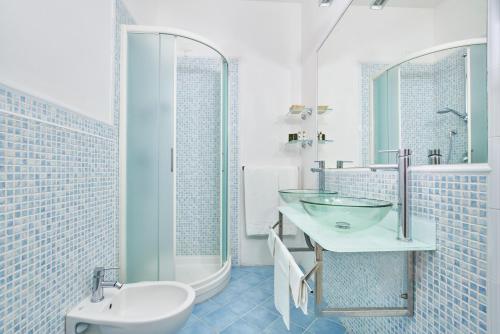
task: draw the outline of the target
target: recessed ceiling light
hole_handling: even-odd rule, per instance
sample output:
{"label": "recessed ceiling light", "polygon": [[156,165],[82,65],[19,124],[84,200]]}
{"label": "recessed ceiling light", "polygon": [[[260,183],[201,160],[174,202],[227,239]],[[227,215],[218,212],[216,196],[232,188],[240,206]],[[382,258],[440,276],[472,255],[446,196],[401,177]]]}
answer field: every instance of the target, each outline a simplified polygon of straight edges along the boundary
{"label": "recessed ceiling light", "polygon": [[318,6],[319,5],[321,7],[326,7],[330,6],[333,1],[334,0],[319,0]]}
{"label": "recessed ceiling light", "polygon": [[383,9],[384,6],[387,0],[375,0],[371,3],[370,8],[373,10],[379,10]]}

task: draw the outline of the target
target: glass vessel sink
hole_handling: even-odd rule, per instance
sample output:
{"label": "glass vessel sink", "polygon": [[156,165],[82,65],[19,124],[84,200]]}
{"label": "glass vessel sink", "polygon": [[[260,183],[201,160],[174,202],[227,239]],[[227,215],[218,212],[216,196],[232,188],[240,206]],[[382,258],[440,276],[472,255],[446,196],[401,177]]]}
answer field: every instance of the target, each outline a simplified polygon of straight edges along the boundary
{"label": "glass vessel sink", "polygon": [[330,198],[337,195],[337,191],[324,191],[309,189],[284,189],[279,191],[280,197],[288,204],[300,203],[300,200],[304,199],[313,198]]}
{"label": "glass vessel sink", "polygon": [[323,197],[319,196],[300,200],[307,213],[322,223],[330,225],[339,232],[351,233],[365,229],[377,224],[384,219],[391,209],[393,203],[385,201],[370,199],[342,197]]}

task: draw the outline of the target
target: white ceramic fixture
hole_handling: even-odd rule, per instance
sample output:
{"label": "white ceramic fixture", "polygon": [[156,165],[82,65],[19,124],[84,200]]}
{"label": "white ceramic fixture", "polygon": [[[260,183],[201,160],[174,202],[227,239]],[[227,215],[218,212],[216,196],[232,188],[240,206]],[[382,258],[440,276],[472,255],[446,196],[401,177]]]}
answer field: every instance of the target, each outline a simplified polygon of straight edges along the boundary
{"label": "white ceramic fixture", "polygon": [[161,282],[143,282],[124,285],[120,290],[114,289],[104,289],[104,300],[93,304],[88,297],[69,312],[66,316],[66,334],[138,334],[163,334],[176,333],[185,323],[191,314],[195,298],[195,292],[191,286],[178,282],[165,281]]}

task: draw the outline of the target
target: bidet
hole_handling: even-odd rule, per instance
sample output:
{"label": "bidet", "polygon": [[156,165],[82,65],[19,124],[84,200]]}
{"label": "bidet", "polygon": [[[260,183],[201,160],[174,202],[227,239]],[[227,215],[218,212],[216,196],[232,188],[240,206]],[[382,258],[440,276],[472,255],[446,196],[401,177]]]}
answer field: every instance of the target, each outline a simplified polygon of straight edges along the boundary
{"label": "bidet", "polygon": [[120,289],[105,289],[102,300],[98,302],[92,302],[89,296],[66,314],[66,334],[139,334],[165,334],[176,333],[185,323],[191,314],[194,303],[195,293],[192,287],[184,283],[169,281],[145,282],[126,284]]}

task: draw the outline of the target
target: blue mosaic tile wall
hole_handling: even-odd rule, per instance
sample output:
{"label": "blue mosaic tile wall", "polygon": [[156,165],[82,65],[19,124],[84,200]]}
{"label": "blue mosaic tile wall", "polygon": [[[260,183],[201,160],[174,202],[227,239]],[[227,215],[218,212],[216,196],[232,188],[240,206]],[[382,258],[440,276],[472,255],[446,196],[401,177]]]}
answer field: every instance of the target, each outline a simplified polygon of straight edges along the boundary
{"label": "blue mosaic tile wall", "polygon": [[220,87],[221,79],[221,60],[214,58],[194,58],[185,56],[177,58],[176,107],[176,168],[177,172],[176,183],[176,255],[220,255],[220,203],[221,199],[220,186],[220,158],[221,152],[220,147],[221,120],[220,115],[221,103]]}
{"label": "blue mosaic tile wall", "polygon": [[[435,107],[435,111],[448,107],[465,114],[466,112],[466,79],[466,48],[456,50],[452,51],[449,55],[437,62],[434,67],[435,80],[434,85]],[[468,137],[468,128],[466,122],[452,114],[448,113],[442,115],[436,114],[435,138],[437,139],[438,146],[441,148],[443,156],[448,157],[448,153],[450,140],[449,131],[454,130],[457,134],[453,136],[453,146],[450,157],[450,163],[463,163],[467,155],[468,145],[467,141]]]}
{"label": "blue mosaic tile wall", "polygon": [[[449,52],[439,60],[431,64],[406,63],[400,66],[400,99],[401,127],[403,131],[401,147],[409,148],[413,150],[412,164],[417,165],[428,164],[427,151],[432,148],[439,148],[443,157],[443,163],[447,162],[450,140],[450,130],[454,130],[457,134],[453,136],[453,148],[451,152],[450,163],[463,163],[464,155],[467,151],[467,123],[452,114],[441,115],[436,113],[439,109],[448,107],[464,113],[466,109],[466,86],[464,49],[457,49]],[[385,65],[375,64],[361,64],[362,84],[361,88],[362,136],[362,160],[363,166],[367,166],[369,162],[370,110],[370,84],[373,77],[386,67]]]}
{"label": "blue mosaic tile wall", "polygon": [[[177,87],[176,100],[177,108],[176,125],[177,169],[176,190],[177,194],[176,215],[176,255],[220,255],[220,249],[220,154],[220,135],[221,131],[220,108],[221,61],[215,58],[199,58],[182,56],[177,59]],[[232,218],[237,210],[237,180],[235,176],[237,168],[237,129],[231,129],[230,164],[230,195],[229,204],[230,218],[229,225],[234,226]],[[229,74],[231,94],[237,89],[237,63],[232,61]],[[231,107],[229,125],[237,125],[237,120],[232,120],[237,110],[237,92],[229,95]]]}
{"label": "blue mosaic tile wall", "polygon": [[117,144],[115,127],[82,116],[22,92],[0,85],[0,333],[62,333],[64,329],[64,315],[67,310],[89,294],[92,268],[99,265],[116,266],[118,256],[117,237],[117,170],[116,165]]}
{"label": "blue mosaic tile wall", "polygon": [[417,165],[428,164],[427,151],[432,148],[438,148],[445,149],[436,142],[437,120],[437,116],[435,104],[435,84],[434,65],[406,63],[400,67],[400,75],[401,79],[400,88],[400,96],[401,128],[403,131],[401,147],[412,149],[412,164]]}
{"label": "blue mosaic tile wall", "polygon": [[[352,333],[416,334],[427,333],[487,333],[486,285],[487,275],[487,177],[483,175],[449,175],[434,173],[412,173],[410,187],[411,214],[435,221],[437,225],[437,252],[418,252],[416,258],[415,316],[411,318],[343,318],[343,322]],[[404,255],[400,253],[374,254],[340,254],[325,253],[325,301],[336,306],[386,306],[390,304],[402,306],[397,297],[403,288]],[[328,171],[327,176],[328,190],[338,190],[341,195],[369,197],[394,201],[397,195],[395,173],[386,172]]]}
{"label": "blue mosaic tile wall", "polygon": [[[33,96],[0,84],[0,333],[64,333],[64,314],[90,292],[91,270],[98,265],[116,266],[118,262],[118,154],[117,143],[119,88],[117,78],[115,84],[114,126],[88,118]],[[119,23],[133,23],[121,2],[117,1],[116,22],[117,32]],[[119,70],[119,32],[115,37],[115,76]]]}

